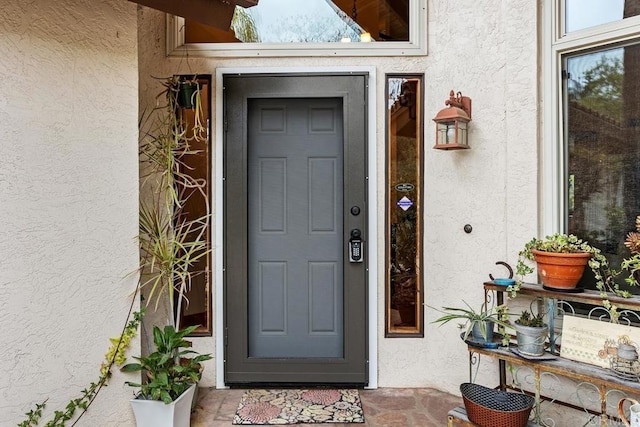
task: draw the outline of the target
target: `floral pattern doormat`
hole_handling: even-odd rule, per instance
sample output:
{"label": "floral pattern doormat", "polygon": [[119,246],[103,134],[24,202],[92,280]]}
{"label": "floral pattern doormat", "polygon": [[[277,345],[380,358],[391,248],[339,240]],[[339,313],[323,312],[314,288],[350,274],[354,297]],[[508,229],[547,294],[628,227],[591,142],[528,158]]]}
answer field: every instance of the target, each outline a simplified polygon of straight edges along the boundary
{"label": "floral pattern doormat", "polygon": [[364,416],[359,395],[357,389],[309,389],[305,390],[293,389],[265,390],[256,389],[245,391],[237,410],[232,425],[280,425],[308,423],[364,423]]}

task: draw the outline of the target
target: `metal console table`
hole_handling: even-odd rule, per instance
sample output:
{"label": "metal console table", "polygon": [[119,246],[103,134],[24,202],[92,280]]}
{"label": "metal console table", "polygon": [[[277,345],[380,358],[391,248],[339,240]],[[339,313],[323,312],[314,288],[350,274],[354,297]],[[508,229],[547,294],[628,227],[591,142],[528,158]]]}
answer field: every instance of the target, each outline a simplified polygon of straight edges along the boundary
{"label": "metal console table", "polygon": [[[490,349],[468,346],[470,365],[470,377],[473,381],[473,371],[478,369],[481,358],[486,357],[499,360],[499,386],[502,390],[511,389],[530,393],[534,396],[536,403],[532,412],[532,421],[534,425],[553,427],[557,422],[543,414],[542,403],[552,403],[583,411],[590,419],[587,425],[614,426],[620,425],[617,418],[617,403],[620,398],[631,396],[637,398],[640,394],[640,383],[619,378],[611,370],[558,357],[552,360],[528,360],[515,355],[507,348]],[[586,290],[579,293],[560,293],[543,289],[541,285],[524,284],[518,294],[542,299],[548,308],[548,320],[550,328],[550,354],[559,355],[556,344],[557,334],[554,328],[561,315],[568,311],[574,311],[575,304],[586,304],[606,313],[601,306],[601,298],[599,292]],[[621,315],[633,318],[634,323],[640,321],[640,316],[636,313],[640,308],[640,297],[627,298],[609,297],[610,301],[618,306]],[[503,304],[506,288],[493,282],[484,282],[485,300],[489,303]],[[575,386],[573,394],[576,403],[548,393],[558,393],[567,387],[563,383],[569,382]],[[456,409],[449,413],[449,426],[458,423],[465,425],[474,425],[465,420],[456,419]],[[512,382],[507,381],[507,371],[511,372]],[[526,374],[519,377],[520,370],[524,370]],[[521,379],[527,377],[527,382]]]}

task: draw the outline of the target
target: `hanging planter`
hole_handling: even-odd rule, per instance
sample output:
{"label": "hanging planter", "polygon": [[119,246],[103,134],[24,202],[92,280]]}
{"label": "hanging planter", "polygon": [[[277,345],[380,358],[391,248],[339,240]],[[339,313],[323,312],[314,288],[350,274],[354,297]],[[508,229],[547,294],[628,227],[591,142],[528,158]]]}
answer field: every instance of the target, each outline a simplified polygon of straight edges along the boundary
{"label": "hanging planter", "polygon": [[178,87],[177,99],[177,103],[180,108],[189,109],[195,109],[195,101],[198,93],[200,89],[200,84],[196,81],[180,81]]}

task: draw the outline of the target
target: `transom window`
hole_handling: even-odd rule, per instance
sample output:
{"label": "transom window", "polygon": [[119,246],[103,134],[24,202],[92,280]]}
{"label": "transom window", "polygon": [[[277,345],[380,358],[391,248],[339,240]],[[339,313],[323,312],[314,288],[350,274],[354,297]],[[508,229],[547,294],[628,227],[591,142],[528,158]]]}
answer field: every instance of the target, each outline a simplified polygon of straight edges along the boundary
{"label": "transom window", "polygon": [[243,0],[227,3],[221,2],[217,7],[221,8],[220,13],[206,25],[193,19],[186,19],[169,15],[168,25],[169,44],[173,54],[196,53],[205,56],[303,56],[326,55],[426,55],[426,0]]}
{"label": "transom window", "polygon": [[632,0],[566,0],[565,7],[565,29],[567,33],[608,23],[617,21],[640,14],[640,9],[639,2]]}
{"label": "transom window", "polygon": [[324,43],[409,41],[409,4],[408,0],[283,0],[260,0],[258,4],[248,7],[236,6],[229,28],[222,29],[203,25],[191,20],[186,20],[185,37],[188,43]]}

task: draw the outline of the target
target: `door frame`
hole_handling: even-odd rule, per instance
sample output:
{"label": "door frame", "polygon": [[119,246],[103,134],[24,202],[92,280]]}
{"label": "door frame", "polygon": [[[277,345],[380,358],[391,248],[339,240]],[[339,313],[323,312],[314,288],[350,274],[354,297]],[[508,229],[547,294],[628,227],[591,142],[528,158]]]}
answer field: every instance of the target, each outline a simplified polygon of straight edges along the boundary
{"label": "door frame", "polygon": [[224,252],[224,233],[223,202],[224,190],[223,175],[224,139],[223,76],[229,74],[241,75],[268,74],[305,75],[311,73],[340,73],[351,72],[366,73],[368,77],[367,132],[367,170],[368,176],[367,197],[369,201],[368,218],[367,254],[370,267],[367,272],[368,299],[367,303],[368,339],[368,384],[366,388],[373,389],[378,387],[377,374],[378,366],[377,337],[378,265],[377,260],[378,240],[377,233],[379,225],[377,211],[377,179],[376,160],[378,156],[376,140],[376,67],[234,67],[234,68],[216,68],[215,103],[216,109],[215,136],[212,163],[215,169],[214,202],[212,209],[214,217],[214,246],[213,250],[215,283],[214,294],[215,305],[216,359],[216,388],[227,388],[224,382],[224,309],[223,289],[224,283],[223,268]]}

